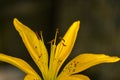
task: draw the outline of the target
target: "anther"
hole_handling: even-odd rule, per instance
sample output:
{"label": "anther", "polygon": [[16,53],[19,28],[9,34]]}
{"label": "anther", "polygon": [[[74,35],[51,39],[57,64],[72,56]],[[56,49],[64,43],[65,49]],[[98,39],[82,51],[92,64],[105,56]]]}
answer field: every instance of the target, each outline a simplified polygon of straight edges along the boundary
{"label": "anther", "polygon": [[61,37],[59,37],[59,39],[65,42],[65,40]]}
{"label": "anther", "polygon": [[52,40],[47,43],[49,44],[54,43],[55,39],[52,39]]}
{"label": "anther", "polygon": [[68,46],[63,43],[62,44],[64,46]]}

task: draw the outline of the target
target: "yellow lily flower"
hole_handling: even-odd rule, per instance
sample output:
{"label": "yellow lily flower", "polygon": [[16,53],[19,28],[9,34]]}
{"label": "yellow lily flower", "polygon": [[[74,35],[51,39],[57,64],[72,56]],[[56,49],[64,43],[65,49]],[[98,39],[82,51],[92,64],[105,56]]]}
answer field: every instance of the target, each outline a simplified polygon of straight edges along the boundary
{"label": "yellow lily flower", "polygon": [[[101,54],[86,53],[82,54],[79,55],[70,61],[63,69],[58,75],[58,71],[59,72],[62,65],[67,58],[70,54],[75,42],[80,25],[80,21],[75,21],[68,30],[64,36],[61,40],[56,46],[56,42],[57,36],[58,31],[56,31],[55,39],[52,41],[51,42],[51,48],[50,59],[48,59],[48,53],[46,48],[44,42],[42,35],[42,33],[40,33],[40,37],[33,31],[31,29],[24,25],[15,18],[14,21],[14,25],[16,29],[19,33],[22,38],[23,41],[31,56],[34,61],[40,70],[42,74],[42,77],[38,75],[30,65],[25,61],[21,59],[14,57],[10,56],[0,53],[0,61],[6,62],[13,65],[17,67],[26,73],[24,80],[90,80],[87,76],[80,74],[75,74],[77,73],[85,70],[95,65],[102,63],[109,63],[116,62],[120,60],[120,58],[118,57],[113,56],[113,57],[107,55]],[[48,64],[49,62],[49,66]]]}

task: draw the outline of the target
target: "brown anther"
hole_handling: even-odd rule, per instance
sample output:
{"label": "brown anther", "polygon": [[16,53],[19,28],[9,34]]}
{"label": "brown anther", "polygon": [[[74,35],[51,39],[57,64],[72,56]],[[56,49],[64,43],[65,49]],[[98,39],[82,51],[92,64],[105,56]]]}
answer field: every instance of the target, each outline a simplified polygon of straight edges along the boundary
{"label": "brown anther", "polygon": [[61,37],[59,37],[59,39],[65,42],[65,40]]}
{"label": "brown anther", "polygon": [[52,39],[52,40],[47,43],[49,44],[54,43],[54,40],[56,39]]}
{"label": "brown anther", "polygon": [[68,46],[63,43],[62,44],[64,46]]}

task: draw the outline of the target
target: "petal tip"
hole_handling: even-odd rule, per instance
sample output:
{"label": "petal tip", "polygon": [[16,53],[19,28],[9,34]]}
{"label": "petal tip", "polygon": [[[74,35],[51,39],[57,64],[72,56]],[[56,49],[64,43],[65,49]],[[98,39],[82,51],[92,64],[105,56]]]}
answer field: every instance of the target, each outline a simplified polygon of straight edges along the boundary
{"label": "petal tip", "polygon": [[120,58],[116,56],[110,56],[112,57],[109,56],[105,56],[108,57],[108,62],[116,62],[120,61]]}
{"label": "petal tip", "polygon": [[79,25],[80,24],[80,20],[75,21],[74,23]]}
{"label": "petal tip", "polygon": [[118,57],[114,57],[116,58],[116,62],[119,61],[120,61],[120,58]]}
{"label": "petal tip", "polygon": [[19,20],[16,18],[14,18],[13,21],[13,23],[15,27],[16,29],[16,27],[19,23]]}
{"label": "petal tip", "polygon": [[14,18],[13,21],[14,26],[17,31],[22,29],[24,27],[22,26],[26,26],[20,22],[17,18]]}
{"label": "petal tip", "polygon": [[79,23],[80,23],[80,20],[75,21]]}
{"label": "petal tip", "polygon": [[18,19],[16,18],[13,19],[13,23],[14,25],[17,21],[18,23]]}
{"label": "petal tip", "polygon": [[[80,20],[78,20],[74,22],[73,25],[72,25],[75,30],[79,30],[80,26]],[[72,28],[72,30],[73,30],[73,29]]]}

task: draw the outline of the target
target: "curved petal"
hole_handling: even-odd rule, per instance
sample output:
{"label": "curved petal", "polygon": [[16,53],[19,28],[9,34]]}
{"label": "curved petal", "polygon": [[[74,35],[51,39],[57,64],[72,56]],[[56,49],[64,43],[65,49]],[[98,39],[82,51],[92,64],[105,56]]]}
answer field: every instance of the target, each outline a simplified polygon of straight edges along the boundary
{"label": "curved petal", "polygon": [[58,45],[57,45],[55,54],[56,66],[57,70],[56,68],[56,74],[57,74],[59,70],[63,63],[69,55],[74,45],[77,35],[78,31],[80,26],[79,27],[80,21],[77,21],[73,23],[70,27],[66,33],[63,38]]}
{"label": "curved petal", "polygon": [[74,74],[76,75],[64,76],[58,79],[59,80],[90,80],[89,77],[86,76],[81,74]]}
{"label": "curved petal", "polygon": [[43,80],[41,78],[28,74],[27,74],[24,79],[25,80]]}
{"label": "curved petal", "polygon": [[107,55],[101,54],[91,54],[85,53],[87,54],[81,54],[76,57],[67,64],[60,75],[60,76],[69,75],[80,72],[89,68],[92,66],[102,63],[109,63],[116,62],[120,60],[120,58],[116,57],[112,56],[114,57],[111,57]]}
{"label": "curved petal", "polygon": [[46,47],[45,47],[43,39],[41,41],[40,37],[39,39],[35,32],[34,33],[31,29],[24,25],[15,18],[14,21],[14,25],[16,29],[19,33],[22,38],[23,41],[31,56],[41,71],[44,77],[47,73],[48,67],[48,55]]}
{"label": "curved petal", "polygon": [[10,56],[0,53],[0,61],[2,61],[13,65],[25,72],[26,74],[30,74],[35,76],[39,76],[38,75],[32,68],[28,63],[21,59],[14,57]]}

